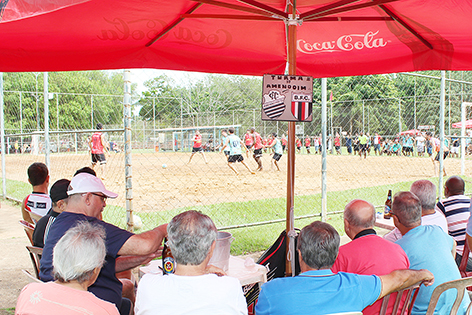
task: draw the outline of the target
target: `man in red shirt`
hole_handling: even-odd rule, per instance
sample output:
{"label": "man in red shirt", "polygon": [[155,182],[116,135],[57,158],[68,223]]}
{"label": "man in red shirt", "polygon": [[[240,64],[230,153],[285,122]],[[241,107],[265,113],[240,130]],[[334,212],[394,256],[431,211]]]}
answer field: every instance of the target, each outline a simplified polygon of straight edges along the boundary
{"label": "man in red shirt", "polygon": [[254,147],[254,151],[253,156],[258,165],[257,171],[262,171],[263,168],[262,163],[261,156],[262,158],[262,151],[263,147],[262,143],[262,139],[259,133],[256,132],[254,127],[252,127],[251,130],[251,134],[253,139]]}
{"label": "man in red shirt", "polygon": [[247,158],[249,158],[249,151],[252,150],[254,142],[251,133],[250,129],[247,129],[246,133],[244,137],[244,142],[247,150],[246,151]]}
{"label": "man in red shirt", "polygon": [[[401,247],[378,236],[373,228],[375,221],[375,210],[372,204],[364,200],[356,199],[347,204],[344,211],[344,227],[346,234],[352,241],[340,247],[338,256],[331,270],[336,273],[341,271],[358,274],[379,276],[386,275],[395,270],[400,269],[408,269],[410,265],[407,255]],[[382,301],[378,300],[377,302],[367,307],[363,310],[363,314],[372,315],[379,313]],[[388,306],[387,314],[391,314],[397,293],[392,293]],[[406,298],[404,295],[401,302],[400,309]]]}
{"label": "man in red shirt", "polygon": [[341,153],[341,142],[339,134],[337,133],[334,141],[335,149],[337,154],[340,155]]}
{"label": "man in red shirt", "polygon": [[310,154],[311,140],[309,136],[306,136],[305,142],[305,146],[308,154]]}
{"label": "man in red shirt", "polygon": [[193,141],[194,142],[191,155],[189,160],[187,164],[189,164],[191,161],[194,154],[198,152],[201,153],[204,159],[206,164],[208,164],[207,160],[206,159],[202,145],[202,136],[199,131],[198,128],[195,133],[195,135]]}
{"label": "man in red shirt", "polygon": [[[100,176],[102,180],[105,179],[106,166],[107,160],[106,162],[105,152],[108,152],[108,150],[104,136],[101,132],[97,131],[92,136],[89,142],[89,146],[91,150],[91,156],[92,162],[91,166],[93,169],[98,162],[100,165]],[[97,130],[102,130],[103,126],[100,122],[96,126]]]}

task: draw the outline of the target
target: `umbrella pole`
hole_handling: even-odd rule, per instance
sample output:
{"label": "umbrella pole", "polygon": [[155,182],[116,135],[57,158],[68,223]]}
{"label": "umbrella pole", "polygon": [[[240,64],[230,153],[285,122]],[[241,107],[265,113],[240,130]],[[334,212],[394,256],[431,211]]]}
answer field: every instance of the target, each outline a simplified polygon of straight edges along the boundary
{"label": "umbrella pole", "polygon": [[[295,263],[295,255],[294,238],[289,236],[294,229],[294,195],[295,173],[295,122],[288,122],[288,146],[287,181],[287,194],[286,217],[286,231],[287,235],[286,250],[287,255],[286,256],[285,277],[293,276],[293,267]],[[287,28],[288,38],[287,42],[288,60],[288,75],[296,75],[296,41],[297,33],[296,24],[289,21]],[[288,12],[290,15],[295,14],[294,4],[290,3],[288,7]]]}

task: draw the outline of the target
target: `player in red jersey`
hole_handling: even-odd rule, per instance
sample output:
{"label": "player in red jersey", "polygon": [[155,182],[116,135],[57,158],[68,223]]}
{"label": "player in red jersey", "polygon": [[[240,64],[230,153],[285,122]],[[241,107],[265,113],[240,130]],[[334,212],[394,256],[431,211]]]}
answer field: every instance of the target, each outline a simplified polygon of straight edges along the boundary
{"label": "player in red jersey", "polygon": [[301,148],[302,144],[300,139],[297,137],[296,138],[296,146],[298,153],[301,153]]}
{"label": "player in red jersey", "polygon": [[250,129],[247,129],[246,133],[244,137],[244,142],[247,150],[246,151],[247,158],[249,158],[249,150],[250,152],[253,148],[253,144],[254,144],[253,138],[251,134]]}
{"label": "player in red jersey", "polygon": [[262,171],[263,168],[262,163],[262,158],[261,160],[262,155],[262,151],[263,147],[262,143],[262,139],[259,133],[256,132],[254,127],[252,128],[251,129],[251,134],[253,138],[254,146],[254,151],[253,156],[258,165],[257,171]]}
{"label": "player in red jersey", "polygon": [[284,152],[287,146],[287,140],[285,134],[283,134],[281,139],[283,152]]}
{"label": "player in red jersey", "polygon": [[[92,136],[89,142],[89,146],[91,150],[91,156],[92,162],[91,166],[93,169],[98,162],[100,164],[101,174],[101,179],[105,179],[106,165],[107,161],[106,160],[105,154],[108,150],[104,136],[101,132],[97,131]],[[97,130],[102,130],[103,126],[100,122],[96,126]]]}
{"label": "player in red jersey", "polygon": [[193,144],[192,153],[189,160],[187,164],[189,164],[191,161],[194,154],[198,152],[201,153],[204,159],[206,164],[208,164],[207,160],[204,153],[202,145],[202,136],[197,128],[193,141],[195,143]]}
{"label": "player in red jersey", "polygon": [[308,154],[310,154],[311,141],[310,136],[306,136],[305,141],[305,146]]}

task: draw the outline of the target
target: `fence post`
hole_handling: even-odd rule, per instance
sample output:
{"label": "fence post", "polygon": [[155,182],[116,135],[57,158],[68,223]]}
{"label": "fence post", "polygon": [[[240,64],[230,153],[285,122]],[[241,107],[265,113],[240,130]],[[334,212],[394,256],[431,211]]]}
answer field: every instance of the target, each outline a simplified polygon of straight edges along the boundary
{"label": "fence post", "polygon": [[402,131],[401,118],[401,99],[398,99],[398,113],[399,117],[398,115],[399,121],[399,133],[403,132]]}
{"label": "fence post", "polygon": [[45,158],[48,169],[50,169],[50,151],[49,130],[49,102],[48,81],[48,72],[44,72],[43,75],[43,88],[44,110],[44,129],[45,151]]}
{"label": "fence post", "polygon": [[0,122],[1,150],[1,154],[2,176],[2,186],[3,190],[2,192],[3,198],[6,198],[6,180],[5,157],[5,135],[4,112],[4,97],[3,76],[3,72],[0,72]]}
{"label": "fence post", "polygon": [[466,146],[465,131],[466,109],[467,103],[463,102],[462,102],[461,105],[461,175],[465,175],[465,155],[466,151],[465,144]]}
{"label": "fence post", "polygon": [[444,124],[445,116],[444,114],[445,110],[445,94],[446,74],[444,70],[441,73],[441,83],[440,88],[441,86],[440,97],[440,148],[439,155],[440,153],[439,166],[439,171],[438,192],[438,196],[441,200],[443,191],[442,186],[443,180],[444,160],[443,158],[444,152],[445,122]]}
{"label": "fence post", "polygon": [[322,87],[321,85],[322,91],[322,111],[321,115],[322,123],[321,122],[322,130],[322,177],[321,182],[322,188],[321,207],[322,205],[321,214],[321,220],[326,223],[327,217],[327,146],[326,148],[327,142],[327,96],[327,81],[326,77],[321,79]]}
{"label": "fence post", "polygon": [[124,139],[125,161],[125,179],[126,201],[127,223],[127,228],[130,232],[134,230],[134,225],[132,205],[132,174],[131,151],[131,82],[130,78],[131,78],[130,70],[124,70],[124,94],[123,98],[124,110],[123,114],[124,116]]}

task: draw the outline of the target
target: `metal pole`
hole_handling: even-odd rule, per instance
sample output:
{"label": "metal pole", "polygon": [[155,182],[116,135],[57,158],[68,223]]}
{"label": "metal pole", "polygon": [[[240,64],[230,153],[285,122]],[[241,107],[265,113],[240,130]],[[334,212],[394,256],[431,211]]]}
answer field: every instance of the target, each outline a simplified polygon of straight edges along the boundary
{"label": "metal pole", "polygon": [[124,109],[124,139],[125,161],[125,179],[126,201],[127,223],[129,231],[133,231],[134,227],[132,204],[132,174],[131,151],[131,75],[130,70],[124,70],[124,95],[123,99]]}
{"label": "metal pole", "polygon": [[465,136],[465,131],[466,109],[467,103],[462,102],[461,107],[461,175],[465,175],[465,154],[466,150],[465,145],[466,141]]}
{"label": "metal pole", "polygon": [[5,156],[5,135],[4,112],[4,97],[3,76],[3,72],[0,72],[0,122],[1,150],[1,154],[2,176],[2,184],[3,192],[2,190],[3,198],[6,198],[6,179]]}
{"label": "metal pole", "polygon": [[[56,93],[56,103],[57,121],[57,131],[59,131],[59,95],[60,94]],[[61,135],[57,134],[57,148],[58,154],[60,151],[60,136]]]}
{"label": "metal pole", "polygon": [[417,121],[416,104],[416,76],[414,79],[414,85],[415,83],[414,88],[414,129],[417,129]]}
{"label": "metal pole", "polygon": [[37,131],[41,130],[40,129],[39,116],[39,107],[38,84],[38,77],[39,73],[32,73],[35,75],[36,81],[36,115],[37,127]]}
{"label": "metal pole", "polygon": [[321,117],[322,139],[322,167],[321,174],[322,172],[321,184],[322,188],[321,203],[321,220],[326,223],[327,217],[327,150],[326,146],[327,128],[327,79],[322,77],[321,82],[322,86],[321,95],[322,104],[321,111]]}
{"label": "metal pole", "polygon": [[443,184],[444,158],[443,160],[444,150],[444,138],[445,126],[444,122],[445,118],[445,91],[446,77],[446,73],[443,69],[441,72],[441,81],[440,104],[440,149],[439,170],[438,193],[439,200],[442,198],[443,189],[442,188]]}
{"label": "metal pole", "polygon": [[[23,134],[23,127],[22,110],[22,94],[21,90],[19,95],[20,103],[20,133]],[[20,139],[20,152],[24,151],[23,150],[23,136],[21,136]]]}
{"label": "metal pole", "polygon": [[[449,81],[448,98],[448,130],[448,134],[451,135],[451,81]],[[451,79],[451,71],[449,71],[449,79]]]}
{"label": "metal pole", "polygon": [[93,95],[91,95],[91,129],[94,129],[94,112]]}
{"label": "metal pole", "polygon": [[[154,150],[156,147],[156,138],[155,131],[156,133],[155,118],[155,98],[151,99],[153,100],[153,137],[154,141],[153,144]],[[182,104],[181,107],[181,121],[182,119]]]}
{"label": "metal pole", "polygon": [[[333,103],[334,102],[330,101],[330,105],[331,109],[330,117],[331,135],[331,142],[330,140],[331,146],[331,154],[335,155],[334,154],[334,134],[333,117]],[[364,106],[363,108],[363,118],[364,116]],[[363,119],[363,125],[364,123],[364,117]]]}
{"label": "metal pole", "polygon": [[362,103],[362,115],[363,113],[362,120],[362,132],[366,133],[365,132],[365,100],[363,100]]}
{"label": "metal pole", "polygon": [[50,153],[49,128],[49,102],[48,81],[48,72],[44,72],[43,75],[43,88],[44,110],[44,129],[45,151],[45,161],[48,168],[49,170],[50,166]]}
{"label": "metal pole", "polygon": [[[294,196],[295,174],[295,122],[288,122],[288,150],[287,173],[287,192],[286,215],[286,230],[287,236],[290,236],[294,228]],[[296,23],[290,23],[291,19],[295,20],[296,11],[295,2],[289,2],[288,9],[290,20],[286,27],[287,29],[288,39],[287,43],[288,47],[288,75],[296,75],[296,48],[297,28]],[[294,246],[294,240],[292,237],[288,237],[286,249],[287,256],[286,261],[285,276],[293,276],[295,251]]]}
{"label": "metal pole", "polygon": [[398,115],[399,121],[399,133],[403,132],[402,131],[401,118],[401,101],[402,100],[398,99],[398,109],[399,117]]}

